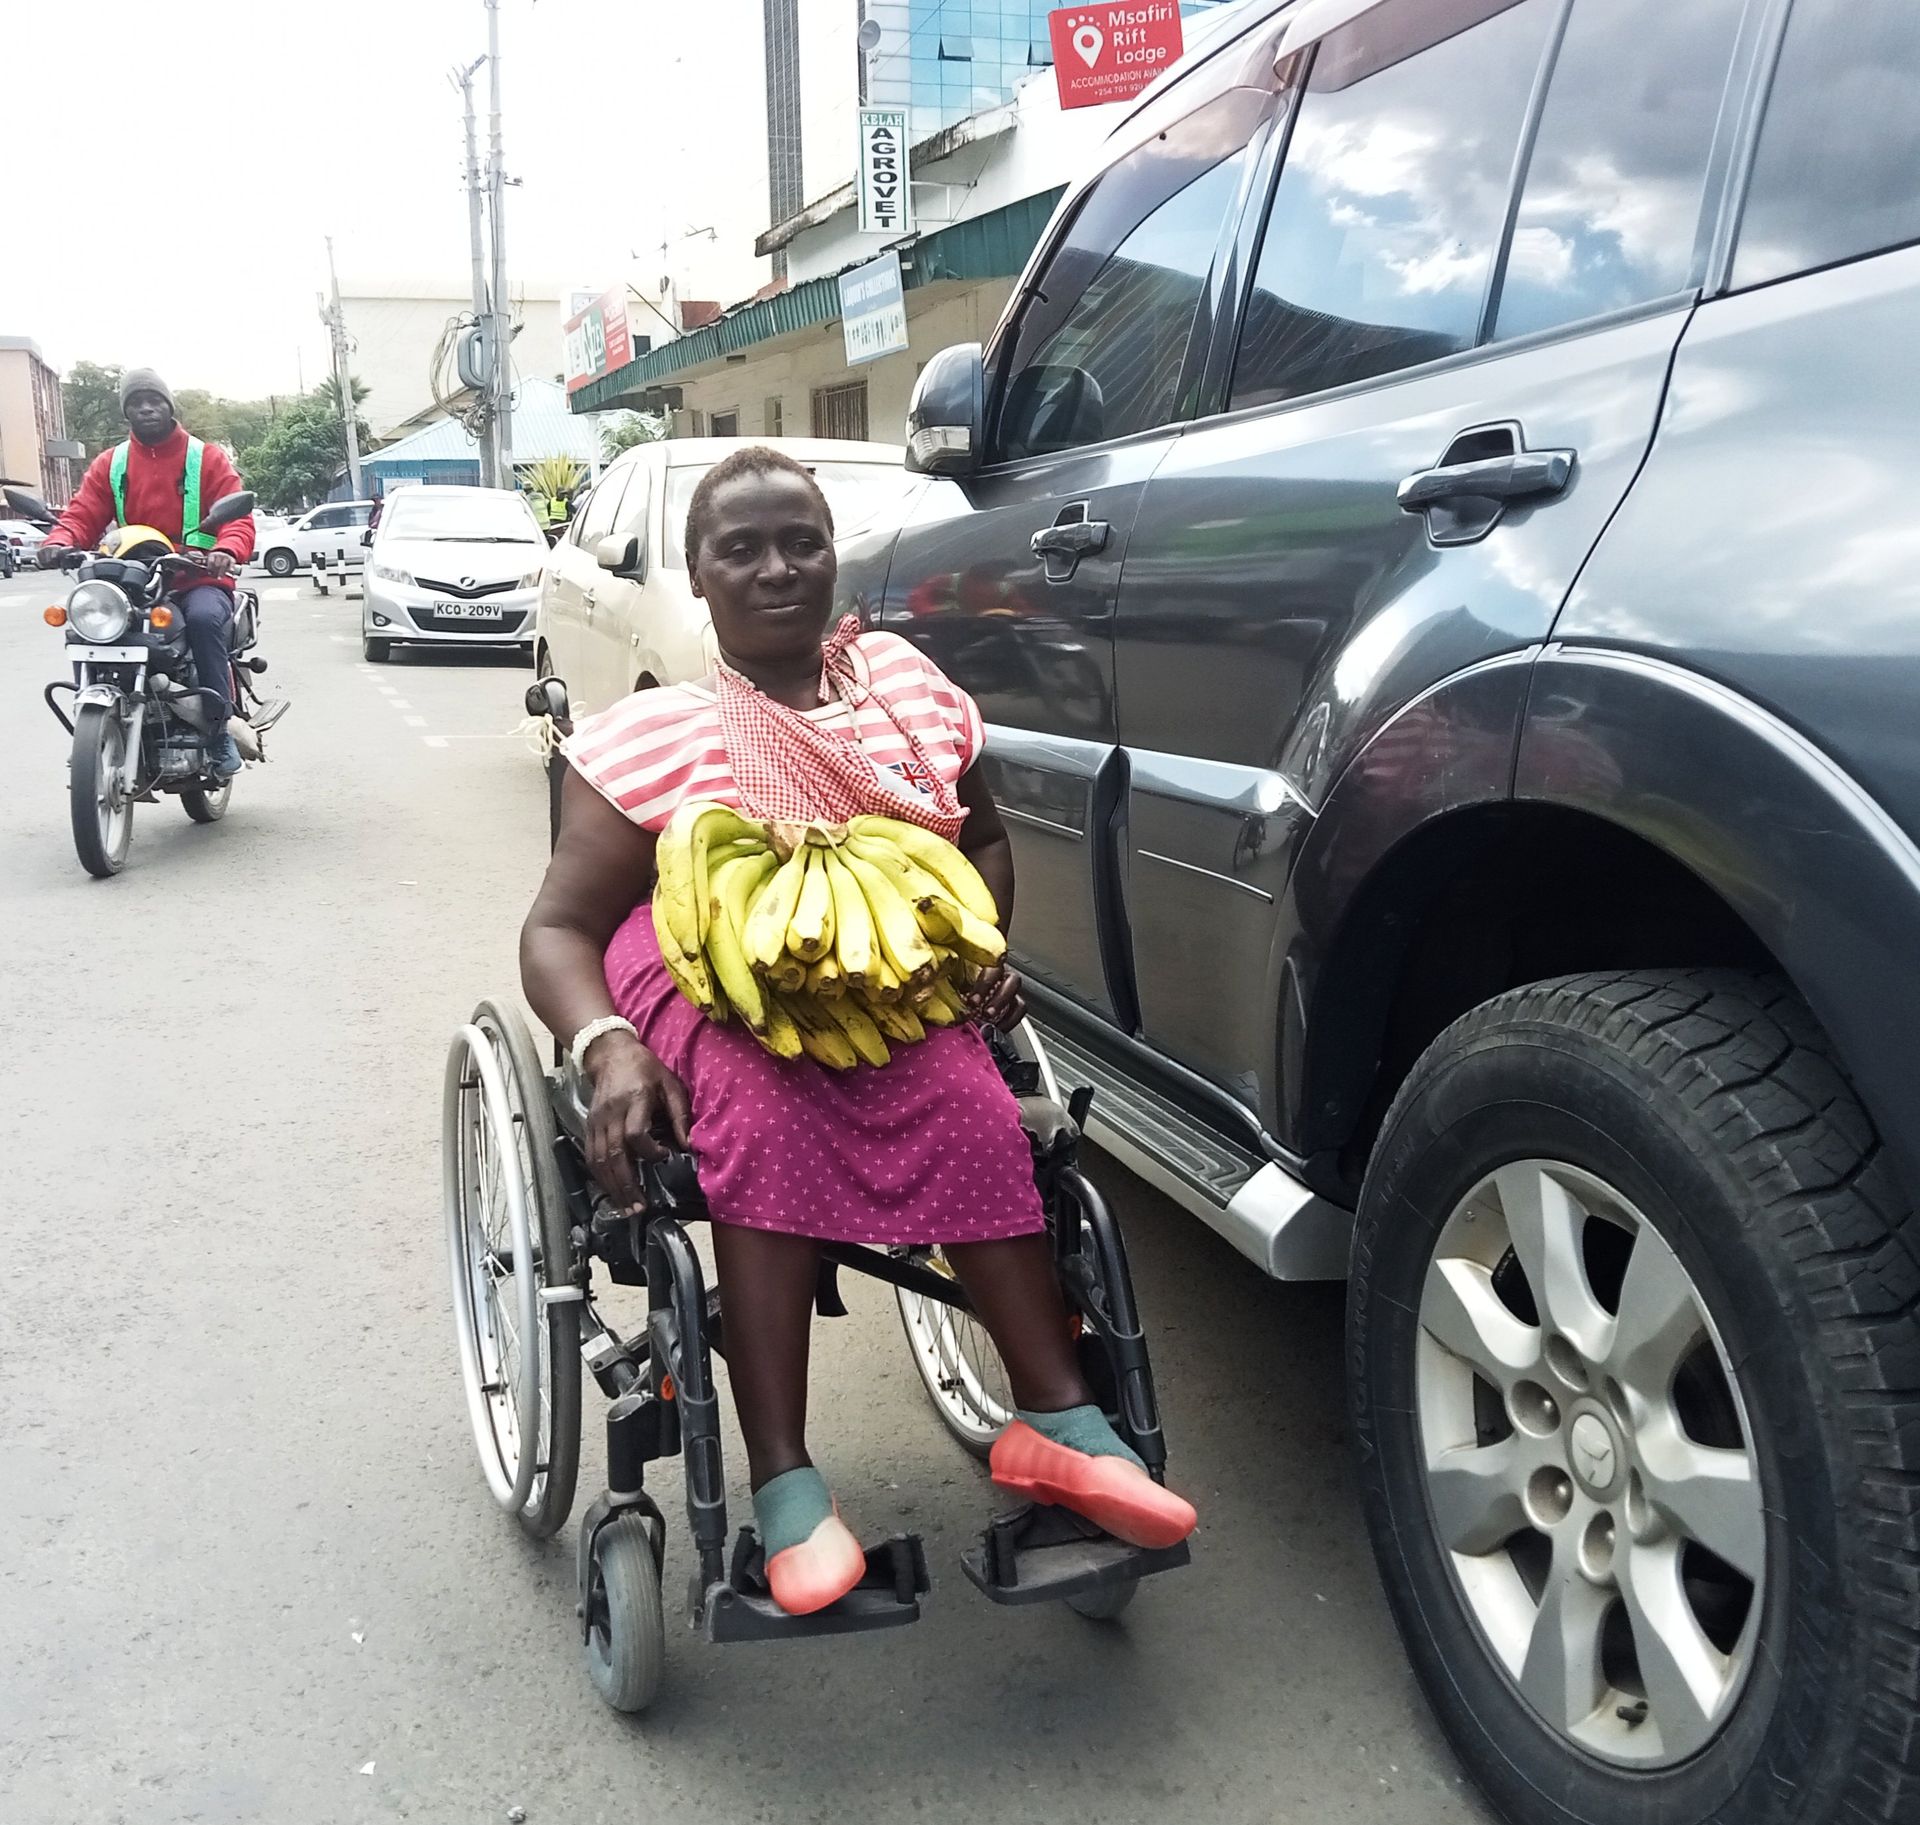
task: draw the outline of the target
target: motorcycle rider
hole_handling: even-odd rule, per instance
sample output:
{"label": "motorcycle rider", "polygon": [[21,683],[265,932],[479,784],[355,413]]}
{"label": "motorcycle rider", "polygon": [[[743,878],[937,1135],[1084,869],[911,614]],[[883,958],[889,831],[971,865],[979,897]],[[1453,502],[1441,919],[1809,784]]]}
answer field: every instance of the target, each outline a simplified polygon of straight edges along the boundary
{"label": "motorcycle rider", "polygon": [[240,478],[222,447],[190,436],[176,420],[172,392],[155,370],[135,367],[123,374],[118,395],[132,437],[92,461],[80,486],[47,534],[37,559],[41,568],[55,568],[67,551],[92,548],[111,525],[145,525],[165,534],[183,549],[203,552],[207,576],[175,593],[200,688],[215,700],[213,772],[225,779],[240,771],[241,755],[228,727],[233,578],[255,549],[256,529],[251,515],[229,523],[214,537],[191,532],[214,502],[243,488]]}

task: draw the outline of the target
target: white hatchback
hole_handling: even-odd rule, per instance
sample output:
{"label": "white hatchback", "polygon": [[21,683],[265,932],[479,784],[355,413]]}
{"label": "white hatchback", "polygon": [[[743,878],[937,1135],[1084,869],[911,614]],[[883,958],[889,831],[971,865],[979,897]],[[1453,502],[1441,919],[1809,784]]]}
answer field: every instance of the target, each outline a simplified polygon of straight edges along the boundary
{"label": "white hatchback", "polygon": [[691,593],[683,551],[687,510],[698,482],[719,460],[747,444],[763,444],[797,459],[815,475],[833,510],[838,535],[899,507],[925,479],[905,472],[902,446],[841,440],[786,438],[749,439],[707,438],[663,441],[637,446],[609,465],[549,560],[541,594],[536,649],[536,668],[564,680],[576,717],[601,710],[637,689],[688,681],[706,674],[714,654],[706,607]]}
{"label": "white hatchback", "polygon": [[516,491],[422,484],[391,496],[366,556],[362,587],[363,650],[369,662],[385,662],[396,644],[513,645],[528,651],[548,546],[524,498]]}

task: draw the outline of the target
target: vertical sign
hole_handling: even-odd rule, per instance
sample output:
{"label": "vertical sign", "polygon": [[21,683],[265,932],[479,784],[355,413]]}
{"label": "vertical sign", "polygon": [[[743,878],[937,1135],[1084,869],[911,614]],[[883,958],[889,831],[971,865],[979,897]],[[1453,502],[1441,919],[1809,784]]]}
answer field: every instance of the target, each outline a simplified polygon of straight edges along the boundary
{"label": "vertical sign", "polygon": [[897,252],[889,251],[878,259],[842,274],[838,280],[846,361],[850,367],[908,350],[909,344],[901,267]]}
{"label": "vertical sign", "polygon": [[858,164],[859,232],[900,235],[911,231],[913,225],[911,201],[906,109],[859,108],[859,155]]}
{"label": "vertical sign", "polygon": [[1104,0],[1100,3],[1061,8],[1049,14],[1050,36],[1061,108],[1070,109],[1132,99],[1181,56],[1184,43],[1178,0]]}
{"label": "vertical sign", "polygon": [[566,351],[566,388],[570,394],[586,383],[628,364],[635,357],[623,289],[616,287],[588,303],[564,324]]}

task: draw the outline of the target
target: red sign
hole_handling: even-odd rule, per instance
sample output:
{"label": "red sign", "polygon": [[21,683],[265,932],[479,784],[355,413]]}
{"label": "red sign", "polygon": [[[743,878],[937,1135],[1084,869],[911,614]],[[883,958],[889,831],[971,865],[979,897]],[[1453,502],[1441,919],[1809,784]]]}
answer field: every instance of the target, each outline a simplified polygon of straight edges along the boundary
{"label": "red sign", "polygon": [[634,357],[623,288],[616,288],[604,294],[564,324],[566,347],[566,385],[569,395],[591,381],[628,364]]}
{"label": "red sign", "polygon": [[1049,14],[1052,51],[1061,107],[1070,109],[1133,99],[1181,55],[1184,43],[1178,0],[1102,0],[1097,4],[1066,7]]}

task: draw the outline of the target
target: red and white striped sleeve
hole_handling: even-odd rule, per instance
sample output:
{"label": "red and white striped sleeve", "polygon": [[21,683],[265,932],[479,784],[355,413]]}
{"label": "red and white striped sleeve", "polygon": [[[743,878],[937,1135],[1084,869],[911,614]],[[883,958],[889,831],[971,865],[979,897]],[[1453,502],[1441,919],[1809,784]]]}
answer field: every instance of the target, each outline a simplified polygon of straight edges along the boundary
{"label": "red and white striped sleeve", "polygon": [[678,688],[665,688],[635,693],[605,711],[581,720],[559,749],[576,772],[633,822],[655,831],[663,828],[681,804],[693,798],[739,805],[740,799],[728,760],[715,704]]}
{"label": "red and white striped sleeve", "polygon": [[886,701],[893,714],[924,743],[948,746],[958,759],[958,772],[964,774],[985,746],[982,716],[973,698],[912,643],[892,633],[875,632],[862,635],[856,644],[871,688]]}

